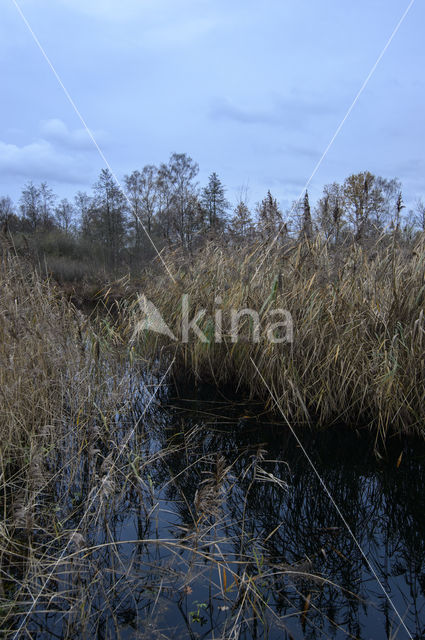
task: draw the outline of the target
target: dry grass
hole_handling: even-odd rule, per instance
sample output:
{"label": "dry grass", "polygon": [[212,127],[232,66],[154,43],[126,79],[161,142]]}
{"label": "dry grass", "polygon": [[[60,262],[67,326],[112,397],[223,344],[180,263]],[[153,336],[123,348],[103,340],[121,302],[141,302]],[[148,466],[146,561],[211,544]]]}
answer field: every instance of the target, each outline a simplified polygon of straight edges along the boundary
{"label": "dry grass", "polygon": [[[210,591],[218,594],[227,617],[222,637],[238,637],[242,628],[285,623],[269,606],[268,599],[285,582],[304,578],[319,588],[330,581],[310,573],[309,567],[266,564],[263,556],[266,541],[249,536],[246,502],[236,514],[225,514],[224,497],[232,487],[269,483],[279,492],[288,490],[285,481],[268,472],[261,449],[237,473],[235,463],[216,452],[202,451],[203,436],[196,427],[183,426],[171,439],[150,405],[148,389],[155,389],[158,379],[151,373],[153,365],[175,353],[184,367],[200,378],[213,378],[218,385],[228,382],[267,397],[249,362],[251,356],[276,390],[288,414],[301,420],[329,421],[331,416],[374,415],[373,401],[383,412],[378,427],[386,430],[390,415],[403,422],[403,428],[420,429],[422,392],[421,363],[423,269],[421,247],[407,259],[385,247],[373,260],[356,248],[342,261],[321,244],[289,247],[268,259],[260,278],[251,281],[259,253],[227,252],[212,245],[190,268],[176,255],[179,284],[171,287],[167,280],[150,278],[147,293],[171,323],[178,321],[181,292],[190,293],[193,306],[212,308],[215,295],[222,295],[224,311],[232,306],[268,309],[266,305],[288,307],[295,319],[294,346],[246,342],[214,344],[160,345],[148,333],[142,346],[150,368],[143,376],[122,365],[113,348],[119,337],[130,338],[137,315],[132,304],[112,324],[110,315],[104,315],[96,329],[47,282],[42,281],[33,270],[5,250],[0,257],[0,503],[3,518],[0,527],[0,624],[5,638],[14,638],[20,628],[24,637],[122,637],[122,608],[137,612],[134,623],[143,637],[169,637],[162,631],[164,595],[173,593],[190,629],[204,611],[192,607],[191,586],[203,575]],[[164,536],[157,523],[166,486],[175,491],[184,514],[177,534]],[[135,524],[129,536],[119,528],[133,508]],[[201,460],[206,464],[201,478],[192,477],[193,466]],[[306,596],[295,580],[294,593],[305,600]],[[129,348],[130,361],[136,357],[134,345]],[[413,406],[418,413],[408,424]],[[226,554],[230,544],[235,553]]]}
{"label": "dry grass", "polygon": [[[108,375],[108,365],[103,360],[101,337],[93,331],[86,318],[62,297],[59,291],[47,282],[42,280],[30,266],[20,261],[7,250],[1,255],[0,272],[0,432],[3,463],[21,468],[33,459],[32,447],[36,445],[37,449],[54,446],[63,434],[64,419],[83,423],[99,413],[96,405],[106,401],[111,408],[116,400],[113,392],[113,377]],[[99,376],[100,369],[104,374]]]}
{"label": "dry grass", "polygon": [[[1,254],[0,275],[0,505],[3,513],[0,528],[0,627],[4,638],[31,637],[121,637],[122,620],[116,612],[125,603],[146,610],[145,618],[136,623],[148,636],[167,637],[159,631],[163,613],[159,600],[164,591],[181,594],[178,607],[187,606],[190,582],[204,573],[206,560],[211,566],[210,587],[218,590],[235,611],[228,620],[234,635],[243,623],[250,624],[253,609],[265,611],[269,608],[248,568],[253,558],[243,555],[233,561],[224,558],[220,547],[229,543],[223,530],[222,500],[231,469],[220,456],[211,457],[211,466],[193,500],[192,522],[178,537],[162,537],[158,529],[159,492],[165,488],[153,485],[151,475],[171,460],[194,457],[192,449],[198,441],[196,429],[157,452],[152,446],[154,415],[145,413],[150,403],[149,386],[156,381],[148,371],[141,386],[139,378],[122,366],[113,348],[120,327],[111,325],[110,317],[104,314],[96,330],[50,283],[42,280],[34,270],[5,249]],[[118,533],[120,520],[128,515],[129,505],[138,505],[137,530],[130,540]],[[275,579],[283,574],[281,568],[262,577],[272,590]],[[196,612],[185,614],[189,626],[196,623]],[[137,555],[126,556],[129,545],[137,550]],[[149,432],[145,432],[145,419],[151,423]],[[131,405],[123,402],[125,397],[133,399]]]}
{"label": "dry grass", "polygon": [[48,282],[42,280],[31,266],[20,260],[6,247],[0,247],[0,503],[2,515],[0,527],[0,615],[16,609],[15,605],[35,589],[51,558],[46,548],[41,553],[41,547],[47,539],[53,550],[64,533],[58,528],[56,491],[60,491],[61,501],[66,503],[70,498],[84,451],[90,450],[99,437],[107,438],[108,422],[127,393],[125,377],[116,375],[117,366],[108,355],[104,338],[95,332],[85,318]]}
{"label": "dry grass", "polygon": [[[179,283],[175,285],[165,277],[148,279],[143,294],[157,306],[173,331],[179,336],[182,292],[190,295],[191,319],[200,308],[206,308],[211,318],[214,313],[214,298],[222,297],[223,318],[229,317],[231,308],[241,309],[245,306],[259,311],[266,328],[268,309],[283,308],[291,312],[294,324],[293,344],[270,344],[263,331],[259,344],[253,343],[245,326],[245,338],[233,344],[228,335],[220,345],[215,343],[211,319],[200,324],[210,339],[209,345],[202,343],[192,335],[189,344],[176,343],[150,332],[139,336],[139,349],[148,356],[158,352],[175,354],[185,375],[192,374],[196,380],[214,381],[218,386],[229,383],[269,402],[269,395],[251,362],[252,358],[267,382],[274,389],[287,418],[321,427],[340,422],[352,424],[371,423],[382,437],[389,431],[424,433],[425,404],[424,355],[425,240],[421,236],[414,248],[401,247],[386,236],[366,250],[356,244],[336,250],[319,239],[312,243],[290,243],[272,252],[255,275],[264,251],[261,247],[251,250],[220,247],[212,244],[190,262],[178,253],[168,259]],[[140,311],[135,307],[129,324],[134,328],[140,318]]]}

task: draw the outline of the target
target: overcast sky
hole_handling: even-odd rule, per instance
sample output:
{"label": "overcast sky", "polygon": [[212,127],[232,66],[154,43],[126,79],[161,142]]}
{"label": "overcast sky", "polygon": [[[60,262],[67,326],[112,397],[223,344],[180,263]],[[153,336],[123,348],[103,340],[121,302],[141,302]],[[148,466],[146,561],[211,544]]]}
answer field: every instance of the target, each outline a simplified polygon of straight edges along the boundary
{"label": "overcast sky", "polygon": [[[137,168],[167,160],[172,152],[187,152],[200,166],[199,183],[203,185],[212,171],[216,171],[227,188],[227,195],[232,204],[246,185],[251,206],[270,189],[284,207],[298,196],[407,6],[408,0],[175,0],[17,0],[118,178]],[[47,181],[61,197],[71,197],[78,190],[89,190],[104,164],[11,1],[2,0],[0,7],[1,114],[0,125],[0,195],[9,194],[16,200],[25,181]],[[425,99],[424,0],[416,1],[310,185],[310,192],[314,200],[325,184],[365,169],[388,178],[397,177],[403,182],[405,202],[411,203],[419,196],[425,196]]]}

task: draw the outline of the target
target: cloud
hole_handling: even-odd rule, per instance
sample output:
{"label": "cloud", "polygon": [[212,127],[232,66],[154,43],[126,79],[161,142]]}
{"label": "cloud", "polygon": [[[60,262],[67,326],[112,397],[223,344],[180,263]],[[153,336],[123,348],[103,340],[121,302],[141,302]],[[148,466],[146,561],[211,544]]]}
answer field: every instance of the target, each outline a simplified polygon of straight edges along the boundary
{"label": "cloud", "polygon": [[222,99],[220,100],[216,100],[211,109],[210,114],[213,119],[217,120],[221,119],[234,121],[239,123],[248,124],[277,124],[282,120],[272,111],[237,106],[227,99]]}
{"label": "cloud", "polygon": [[315,117],[322,117],[336,112],[336,106],[325,103],[312,96],[304,96],[291,96],[287,98],[280,97],[272,99],[270,104],[265,108],[261,108],[237,105],[228,99],[218,99],[212,105],[210,111],[210,116],[214,119],[219,119],[228,120],[244,124],[253,124],[300,126]]}
{"label": "cloud", "polygon": [[290,144],[282,150],[292,156],[296,156],[306,158],[310,160],[318,160],[322,153],[317,147],[303,146],[294,144]]}
{"label": "cloud", "polygon": [[309,145],[307,139],[306,144],[301,144],[288,142],[283,144],[274,144],[263,139],[253,141],[252,147],[256,155],[271,156],[288,157],[292,159],[297,158],[307,159],[313,161],[317,161],[323,152],[316,146]]}
{"label": "cloud", "polygon": [[[53,144],[64,148],[85,151],[95,149],[93,142],[85,129],[80,129],[70,130],[62,120],[55,118],[41,122],[40,131],[43,139],[49,141]],[[100,132],[92,132],[97,141],[100,142],[104,135]]]}
{"label": "cloud", "polygon": [[[0,172],[4,175],[30,179],[51,180],[62,183],[80,184],[87,182],[87,176],[91,175],[94,163],[90,158],[96,156],[97,152],[95,146],[85,130],[81,129],[70,130],[64,122],[57,118],[41,121],[39,129],[41,136],[36,140],[26,144],[19,145],[0,140]],[[94,132],[96,140],[101,140],[105,135],[101,132]],[[95,163],[96,168],[99,163]]]}
{"label": "cloud", "polygon": [[121,47],[145,47],[162,50],[167,47],[186,47],[202,39],[216,27],[218,23],[217,13],[211,0],[145,0],[89,0],[58,0],[58,4],[74,15],[78,21],[86,23],[95,21],[99,23],[99,29],[108,29],[112,26],[115,39],[119,39]]}
{"label": "cloud", "polygon": [[276,176],[272,177],[267,175],[263,175],[264,183],[268,184],[270,188],[284,188],[285,194],[292,193],[294,197],[300,197],[300,190],[304,191],[306,183],[306,178],[298,175],[291,174],[287,174],[283,177]]}
{"label": "cloud", "polygon": [[90,171],[87,159],[80,154],[74,154],[59,152],[48,140],[39,140],[29,144],[21,146],[0,141],[0,173],[10,176],[23,177],[27,179],[53,180],[58,182],[79,184],[85,182]]}

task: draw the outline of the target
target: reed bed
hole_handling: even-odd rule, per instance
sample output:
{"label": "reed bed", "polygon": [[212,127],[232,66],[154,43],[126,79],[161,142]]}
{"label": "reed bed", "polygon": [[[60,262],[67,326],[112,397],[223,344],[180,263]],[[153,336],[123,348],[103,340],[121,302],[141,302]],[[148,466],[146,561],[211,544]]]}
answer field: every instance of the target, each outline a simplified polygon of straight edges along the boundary
{"label": "reed bed", "polygon": [[[172,354],[178,361],[175,374],[192,375],[195,381],[211,381],[219,386],[229,384],[247,395],[263,399],[269,406],[274,405],[269,392],[258,373],[257,367],[288,419],[318,427],[339,423],[354,425],[368,423],[382,439],[390,432],[425,434],[424,298],[425,294],[425,240],[422,234],[413,247],[404,246],[396,237],[383,236],[372,246],[365,247],[355,243],[345,247],[334,247],[317,237],[314,241],[288,242],[265,255],[266,248],[259,246],[253,249],[220,246],[212,243],[190,259],[178,252],[168,257],[169,267],[176,277],[176,283],[165,277],[147,278],[143,294],[156,305],[175,334],[179,339],[182,293],[189,294],[191,319],[199,309],[205,308],[208,312],[199,324],[209,338],[206,344],[191,334],[189,342],[175,341],[152,332],[140,331],[142,314],[136,303],[130,310],[129,323],[141,352],[150,357],[154,354]],[[260,312],[262,327],[267,327],[269,310],[279,308],[289,310],[293,319],[293,343],[271,344],[263,330],[258,343],[252,341],[252,329],[247,321],[236,343],[230,339],[228,318],[232,309],[250,308]],[[223,342],[216,343],[211,319],[215,313],[214,301],[218,296],[222,299],[223,330]]]}
{"label": "reed bed", "polygon": [[32,462],[44,449],[54,447],[64,434],[64,420],[84,425],[99,414],[100,407],[106,412],[111,410],[122,396],[122,389],[113,385],[115,381],[105,348],[105,341],[100,332],[96,333],[87,318],[63,298],[59,290],[38,275],[34,269],[5,249],[0,256],[0,434],[3,477],[30,468]]}
{"label": "reed bed", "polygon": [[[221,551],[230,544],[242,549],[242,543],[229,538],[222,508],[226,483],[234,484],[229,464],[214,451],[200,459],[196,426],[165,441],[162,418],[158,421],[152,393],[162,394],[153,361],[148,371],[133,371],[122,347],[123,328],[108,313],[106,305],[97,319],[86,318],[62,296],[59,290],[5,247],[0,258],[0,503],[2,514],[0,526],[0,637],[9,638],[128,638],[128,618],[138,637],[173,637],[172,629],[164,629],[164,607],[173,593],[191,637],[192,628],[204,624],[205,602],[198,603],[190,585],[205,574],[206,587],[219,593],[230,637],[237,637],[241,628],[263,623],[271,612],[266,595],[286,572],[291,580],[297,567],[260,568],[257,549],[245,548],[231,559]],[[182,492],[180,503],[189,507],[190,517],[178,533],[165,535],[159,528],[160,499],[167,486],[180,493],[179,482],[190,475],[194,460],[202,460],[207,470],[190,504]],[[169,477],[169,465],[184,462],[175,479]],[[327,579],[312,576],[313,584],[328,585]],[[243,478],[254,470],[249,466],[243,470]],[[134,514],[134,524],[121,525]]]}
{"label": "reed bed", "polygon": [[[396,373],[409,365],[419,378],[416,359],[422,334],[421,302],[411,302],[422,296],[420,246],[404,264],[401,253],[383,247],[381,264],[355,249],[341,265],[327,247],[317,244],[288,247],[266,260],[261,278],[253,279],[259,253],[233,249],[231,254],[212,244],[188,266],[185,255],[174,254],[178,285],[152,276],[144,293],[154,301],[177,334],[182,291],[190,295],[191,317],[197,306],[211,310],[216,294],[222,297],[223,316],[231,306],[261,308],[264,316],[273,305],[289,308],[294,317],[294,344],[250,343],[249,325],[245,327],[245,340],[232,344],[226,332],[222,344],[191,342],[185,345],[134,333],[134,324],[140,319],[135,302],[108,305],[108,288],[102,313],[95,321],[83,316],[56,288],[6,249],[2,251],[0,269],[0,507],[0,628],[5,638],[75,638],[180,637],[182,632],[165,626],[167,605],[178,609],[187,637],[192,637],[208,623],[215,638],[257,637],[259,627],[265,639],[277,629],[289,634],[287,616],[272,604],[278,596],[304,628],[340,624],[328,615],[326,604],[340,590],[329,578],[315,571],[308,559],[278,560],[268,548],[279,527],[256,527],[251,503],[264,503],[264,487],[274,511],[276,500],[294,490],[286,463],[269,460],[261,445],[244,447],[220,442],[220,437],[187,417],[155,404],[167,390],[160,371],[176,357],[173,373],[212,379],[268,399],[251,366],[251,356],[276,391],[289,414],[305,420],[334,411],[325,396],[318,404],[314,376],[328,372],[327,383],[334,394],[335,375],[359,364],[356,347],[348,353],[349,333],[358,325],[358,337],[368,328],[369,358],[380,341],[373,334],[386,326],[388,359]],[[361,258],[370,280],[387,281],[391,269],[394,292],[376,285],[375,294],[379,309],[364,319],[366,285],[355,264]],[[418,315],[416,325],[403,308],[406,299]],[[408,359],[404,352],[405,342],[416,349]],[[140,353],[148,366],[136,367]],[[360,387],[352,380],[354,397]],[[390,394],[399,393],[395,380]],[[372,401],[367,393],[361,407]],[[213,336],[207,319],[204,330]],[[359,600],[352,592],[344,595]]]}
{"label": "reed bed", "polygon": [[8,613],[26,609],[22,602],[34,597],[58,547],[69,532],[60,527],[61,505],[71,502],[84,451],[89,450],[98,437],[106,439],[110,421],[128,394],[126,377],[117,375],[117,364],[111,356],[112,340],[107,344],[103,332],[95,332],[86,318],[69,303],[51,283],[41,278],[32,266],[16,257],[9,246],[0,246],[0,505],[2,516],[0,527],[0,626],[4,631]]}

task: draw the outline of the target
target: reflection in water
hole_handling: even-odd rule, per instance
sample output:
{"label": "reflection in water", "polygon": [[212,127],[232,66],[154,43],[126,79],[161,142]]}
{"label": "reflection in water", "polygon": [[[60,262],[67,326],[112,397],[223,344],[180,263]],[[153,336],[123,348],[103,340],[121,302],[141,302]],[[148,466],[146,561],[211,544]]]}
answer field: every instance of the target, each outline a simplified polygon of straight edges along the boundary
{"label": "reflection in water", "polygon": [[[77,526],[94,486],[102,486],[101,500],[84,531],[75,533],[66,560],[58,569],[28,626],[32,638],[312,638],[406,638],[391,608],[298,447],[282,423],[263,422],[253,416],[257,407],[246,409],[212,398],[171,402],[172,392],[139,423],[128,450],[118,462],[114,457],[120,442],[144,408],[136,408],[132,419],[117,419],[116,435],[93,442],[75,477],[63,478],[56,487],[55,504],[60,505],[63,530],[70,531]],[[422,638],[425,633],[425,545],[424,446],[394,439],[379,462],[372,454],[373,444],[367,434],[337,429],[323,433],[302,432],[301,439],[414,638]],[[51,558],[59,555],[40,534],[40,554],[45,548]],[[42,577],[30,575],[33,593]],[[63,483],[72,487],[63,498]],[[396,464],[403,449],[401,465]]]}

